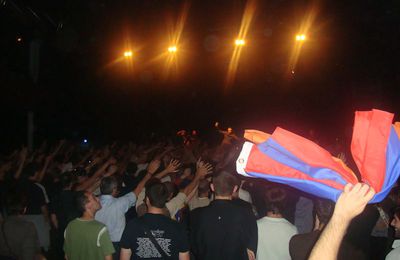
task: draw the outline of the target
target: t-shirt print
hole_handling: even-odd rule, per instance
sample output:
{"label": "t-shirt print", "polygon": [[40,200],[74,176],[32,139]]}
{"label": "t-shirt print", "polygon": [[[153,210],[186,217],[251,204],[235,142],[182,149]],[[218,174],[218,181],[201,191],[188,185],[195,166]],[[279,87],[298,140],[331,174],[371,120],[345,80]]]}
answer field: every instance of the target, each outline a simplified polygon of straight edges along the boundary
{"label": "t-shirt print", "polygon": [[[162,256],[150,239],[147,237],[138,237],[137,240],[137,246],[136,255],[141,258],[161,258]],[[171,244],[171,239],[162,237],[164,236],[165,231],[159,230],[150,230],[150,231],[158,243],[165,253],[169,256],[171,256],[171,252],[170,248]]]}

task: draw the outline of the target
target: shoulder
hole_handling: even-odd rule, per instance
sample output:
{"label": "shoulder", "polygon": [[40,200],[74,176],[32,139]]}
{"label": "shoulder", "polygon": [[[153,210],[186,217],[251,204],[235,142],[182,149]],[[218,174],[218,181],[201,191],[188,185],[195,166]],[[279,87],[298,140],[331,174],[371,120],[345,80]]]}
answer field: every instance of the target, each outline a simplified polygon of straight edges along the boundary
{"label": "shoulder", "polygon": [[400,247],[398,247],[396,248],[389,252],[390,253],[386,256],[385,260],[398,260],[400,256]]}

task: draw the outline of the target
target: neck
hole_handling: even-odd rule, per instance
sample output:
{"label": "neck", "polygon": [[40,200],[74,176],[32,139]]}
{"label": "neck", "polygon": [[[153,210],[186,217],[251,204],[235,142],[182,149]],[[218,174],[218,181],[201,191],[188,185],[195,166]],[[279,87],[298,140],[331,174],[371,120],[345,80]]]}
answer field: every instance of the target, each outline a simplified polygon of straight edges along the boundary
{"label": "neck", "polygon": [[215,199],[216,200],[232,200],[232,196],[217,196],[216,194]]}
{"label": "neck", "polygon": [[148,206],[148,213],[155,214],[163,214],[163,209],[161,208],[151,207],[153,206]]}
{"label": "neck", "polygon": [[269,211],[266,216],[272,218],[283,218],[282,214],[278,213],[276,213]]}
{"label": "neck", "polygon": [[81,219],[86,220],[93,220],[94,218],[95,213],[90,211],[85,211],[82,216]]}

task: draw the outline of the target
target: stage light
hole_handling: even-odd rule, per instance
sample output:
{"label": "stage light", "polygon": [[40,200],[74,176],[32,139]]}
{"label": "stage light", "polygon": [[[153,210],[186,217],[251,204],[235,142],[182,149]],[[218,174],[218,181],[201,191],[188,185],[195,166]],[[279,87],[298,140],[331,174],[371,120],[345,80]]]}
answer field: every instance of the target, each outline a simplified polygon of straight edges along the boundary
{"label": "stage light", "polygon": [[306,35],[302,34],[298,34],[300,35],[296,35],[296,41],[305,41],[306,39]]}
{"label": "stage light", "polygon": [[16,42],[22,42],[22,38],[20,37],[19,36],[16,40],[18,41]]}
{"label": "stage light", "polygon": [[175,46],[171,46],[168,48],[168,52],[172,53],[176,53],[177,51],[177,47]]}
{"label": "stage light", "polygon": [[132,57],[132,51],[125,51],[124,53],[124,57],[125,57],[127,58]]}
{"label": "stage light", "polygon": [[246,45],[245,44],[245,43],[244,39],[236,39],[235,44],[235,45],[240,46]]}

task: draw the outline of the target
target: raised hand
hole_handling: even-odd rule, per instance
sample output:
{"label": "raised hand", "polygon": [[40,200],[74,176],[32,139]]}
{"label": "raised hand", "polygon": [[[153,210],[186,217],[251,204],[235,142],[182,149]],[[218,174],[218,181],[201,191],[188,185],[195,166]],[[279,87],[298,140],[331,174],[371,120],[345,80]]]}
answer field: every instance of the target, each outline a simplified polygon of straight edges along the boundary
{"label": "raised hand", "polygon": [[213,169],[213,166],[211,164],[203,162],[200,158],[197,162],[197,167],[196,176],[201,177],[199,178],[204,178],[207,174],[212,173]]}
{"label": "raised hand", "polygon": [[375,194],[375,191],[371,187],[366,184],[357,183],[356,185],[348,184],[345,187],[343,192],[338,199],[335,207],[334,214],[335,215],[349,221],[361,213],[364,209],[367,203],[372,199]]}
{"label": "raised hand", "polygon": [[148,173],[153,174],[157,171],[160,165],[161,161],[157,159],[154,160],[150,162],[148,167],[147,170]]}
{"label": "raised hand", "polygon": [[176,160],[172,159],[168,165],[167,164],[166,170],[168,173],[177,172],[179,167],[181,166],[181,164],[179,160]]}

